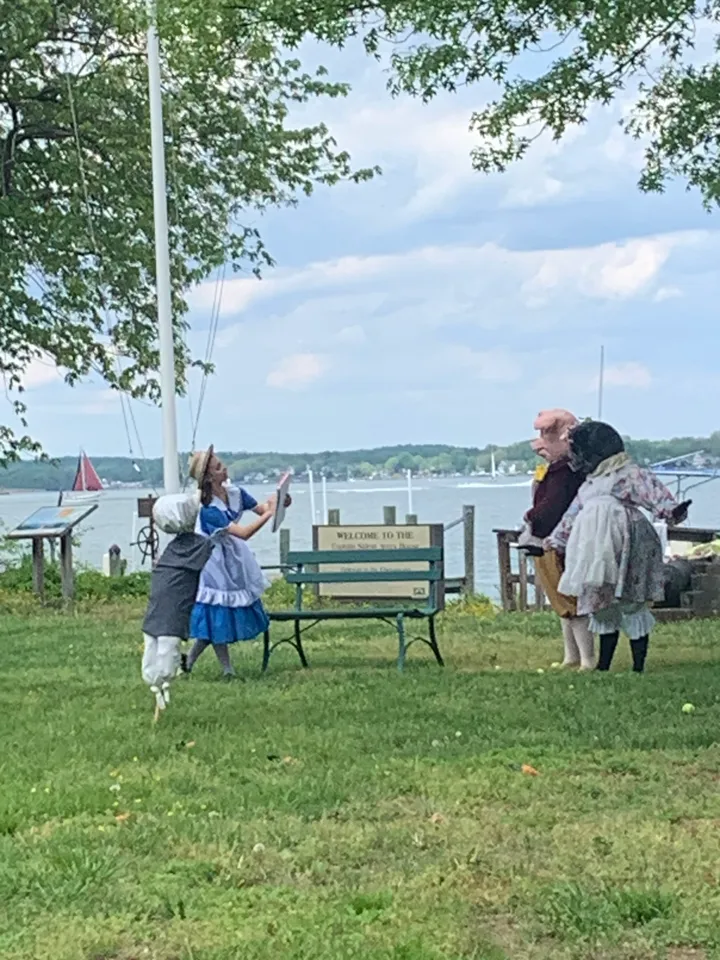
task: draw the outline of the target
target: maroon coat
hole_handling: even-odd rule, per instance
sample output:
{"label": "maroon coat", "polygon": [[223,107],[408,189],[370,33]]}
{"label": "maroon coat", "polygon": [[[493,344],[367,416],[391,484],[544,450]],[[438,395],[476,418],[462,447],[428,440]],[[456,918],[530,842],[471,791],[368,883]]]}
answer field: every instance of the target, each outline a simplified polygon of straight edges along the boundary
{"label": "maroon coat", "polygon": [[568,459],[564,458],[550,464],[545,476],[536,486],[533,498],[533,506],[525,516],[530,525],[533,536],[543,539],[551,534],[572,502],[585,479],[584,475],[571,470]]}

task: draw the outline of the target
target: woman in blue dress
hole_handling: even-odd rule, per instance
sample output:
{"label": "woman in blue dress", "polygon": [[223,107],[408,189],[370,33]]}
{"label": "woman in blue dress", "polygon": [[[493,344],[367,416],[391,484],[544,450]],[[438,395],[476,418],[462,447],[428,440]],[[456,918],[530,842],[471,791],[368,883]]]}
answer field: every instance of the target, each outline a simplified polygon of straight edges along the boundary
{"label": "woman in blue dress", "polygon": [[[228,484],[227,470],[211,446],[207,451],[195,453],[191,458],[189,472],[198,485],[201,497],[201,506],[195,531],[207,537],[217,530],[227,528],[229,535],[217,544],[201,574],[198,591],[190,622],[190,636],[195,641],[186,662],[186,671],[190,672],[198,658],[208,646],[212,645],[226,678],[235,676],[228,649],[230,644],[255,638],[266,630],[269,622],[261,598],[268,584],[247,541],[271,519],[274,513],[274,496],[261,505],[243,489]],[[252,511],[256,516],[248,525],[239,523],[244,511]]]}

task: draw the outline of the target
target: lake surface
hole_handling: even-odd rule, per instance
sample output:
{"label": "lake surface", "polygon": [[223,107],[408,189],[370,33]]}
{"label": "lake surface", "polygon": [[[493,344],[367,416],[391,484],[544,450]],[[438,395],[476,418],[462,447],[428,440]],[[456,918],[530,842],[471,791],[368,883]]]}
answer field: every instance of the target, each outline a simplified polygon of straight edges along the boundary
{"label": "lake surface", "polygon": [[[529,484],[509,480],[442,479],[416,481],[413,491],[413,509],[421,523],[449,523],[461,516],[463,505],[472,504],[476,509],[476,589],[497,599],[499,595],[496,550],[493,528],[518,527],[531,495]],[[103,557],[111,544],[119,544],[132,569],[141,569],[138,550],[131,548],[137,497],[150,492],[141,490],[111,490],[102,494],[98,508],[80,529],[80,545],[75,555],[81,563],[100,569]],[[396,506],[399,521],[408,513],[408,497],[405,483],[390,481],[334,483],[327,486],[327,506],[340,510],[341,522],[350,524],[381,523],[384,505]],[[311,505],[308,485],[299,484],[292,487],[294,502],[286,517],[285,526],[291,530],[291,548],[311,549]],[[0,496],[0,517],[6,528],[10,528],[41,507],[55,505],[57,495],[47,492],[31,492]],[[720,480],[691,491],[693,500],[689,522],[692,526],[720,526]],[[457,526],[445,535],[447,576],[459,576],[463,571],[463,526]],[[253,539],[252,544],[261,565],[277,564],[279,555],[278,538],[267,526]],[[250,486],[246,488],[260,501],[272,494],[272,486]],[[316,484],[316,518],[318,523],[323,513],[322,492]]]}

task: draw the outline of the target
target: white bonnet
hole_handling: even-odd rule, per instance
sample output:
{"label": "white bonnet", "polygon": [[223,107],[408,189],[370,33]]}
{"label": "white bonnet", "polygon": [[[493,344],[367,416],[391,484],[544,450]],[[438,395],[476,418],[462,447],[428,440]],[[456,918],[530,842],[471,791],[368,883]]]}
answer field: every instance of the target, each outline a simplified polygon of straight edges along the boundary
{"label": "white bonnet", "polygon": [[153,507],[153,518],[159,529],[168,534],[175,534],[194,530],[200,507],[199,493],[195,492],[187,494],[170,494],[159,497]]}

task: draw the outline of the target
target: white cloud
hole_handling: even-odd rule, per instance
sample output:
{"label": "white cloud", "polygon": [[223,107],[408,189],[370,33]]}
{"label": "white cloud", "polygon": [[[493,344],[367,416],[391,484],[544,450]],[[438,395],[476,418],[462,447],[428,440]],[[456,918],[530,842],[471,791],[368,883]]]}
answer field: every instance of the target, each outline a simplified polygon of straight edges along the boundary
{"label": "white cloud", "polygon": [[118,392],[109,388],[93,390],[86,402],[74,406],[78,413],[93,416],[107,416],[108,414],[121,412],[121,402]]}
{"label": "white cloud", "polygon": [[[604,385],[611,387],[618,387],[636,389],[647,389],[652,383],[652,377],[648,368],[643,364],[635,362],[627,362],[608,367],[604,373]],[[598,376],[596,387],[600,384]]]}
{"label": "white cloud", "polygon": [[657,290],[653,298],[654,301],[659,303],[668,300],[678,298],[683,296],[683,292],[679,287],[673,286],[663,286]]}
{"label": "white cloud", "polygon": [[321,355],[309,353],[302,353],[288,356],[280,360],[267,376],[266,382],[268,386],[278,389],[291,390],[302,390],[323,376],[327,369],[327,359]]}
{"label": "white cloud", "polygon": [[[495,287],[504,280],[506,293],[515,292],[519,281],[523,306],[537,308],[560,296],[572,295],[601,300],[627,299],[640,295],[657,277],[675,249],[699,244],[712,235],[699,231],[689,231],[591,246],[562,249],[522,251],[508,249],[493,243],[476,246],[431,246],[385,255],[351,256],[313,263],[296,270],[278,271],[270,281],[235,280],[226,285],[220,315],[231,316],[246,312],[258,301],[292,294],[315,293],[326,295],[339,289],[356,292],[356,285],[362,283],[362,297],[383,300],[379,293],[391,280],[393,288],[410,295],[433,274],[435,284],[453,273],[452,282],[443,284],[456,292]],[[196,307],[206,304],[214,292],[214,283],[205,283],[193,294],[192,302]],[[219,345],[226,344],[229,333],[226,329],[218,338]],[[342,336],[358,336],[357,331]],[[344,327],[359,326],[345,323]]]}
{"label": "white cloud", "polygon": [[642,293],[658,275],[675,248],[695,244],[707,239],[708,234],[701,232],[682,232],[653,237],[648,237],[584,248],[543,252],[540,256],[540,266],[523,286],[526,305],[533,307],[546,305],[552,292],[573,288],[586,297],[611,300],[632,298]]}
{"label": "white cloud", "polygon": [[357,164],[380,164],[384,175],[373,187],[382,203],[368,204],[359,190],[338,191],[337,197],[354,216],[376,222],[391,215],[393,226],[458,211],[472,196],[481,195],[484,202],[501,209],[530,208],[612,193],[612,184],[619,176],[634,180],[643,160],[643,146],[623,133],[618,122],[630,112],[636,96],[633,90],[607,107],[592,107],[586,123],[568,128],[560,142],[536,128],[528,128],[528,134],[540,133],[525,157],[501,174],[483,175],[472,167],[472,152],[481,142],[471,125],[474,114],[496,97],[497,90],[486,83],[452,94],[441,94],[428,104],[408,97],[387,98],[374,70],[366,72],[347,101],[336,104],[323,114],[340,144],[348,149]]}
{"label": "white cloud", "polygon": [[364,328],[361,325],[358,324],[342,328],[337,334],[336,339],[338,342],[346,345],[357,346],[364,344],[367,338]]}
{"label": "white cloud", "polygon": [[549,175],[542,175],[530,183],[521,183],[509,189],[503,201],[503,206],[510,207],[530,207],[542,204],[549,200],[562,194],[564,186],[562,181]]}
{"label": "white cloud", "polygon": [[48,355],[45,354],[32,360],[26,368],[21,376],[22,384],[25,390],[31,390],[39,388],[62,381],[62,375],[59,369],[52,359]]}
{"label": "white cloud", "polygon": [[[221,331],[226,348],[216,351],[217,375],[208,386],[208,408],[222,406],[228,418],[244,408],[248,395],[255,398],[272,418],[287,412],[283,391],[293,391],[292,414],[296,422],[325,409],[325,423],[353,422],[354,435],[374,426],[385,437],[386,424],[402,423],[404,428],[422,415],[436,421],[438,408],[475,410],[481,420],[497,418],[503,422],[513,405],[564,405],[583,410],[597,385],[596,345],[606,342],[615,364],[605,371],[610,416],[613,396],[628,390],[647,391],[655,385],[648,367],[634,361],[639,346],[626,344],[628,334],[647,338],[647,328],[656,322],[651,305],[659,285],[676,279],[678,269],[693,269],[700,259],[713,260],[720,236],[708,233],[677,233],[576,248],[553,250],[510,250],[498,244],[427,246],[398,253],[319,260],[302,268],[277,272],[260,297],[250,304],[242,294],[239,318]],[[237,350],[253,359],[244,368],[242,391],[220,390],[236,376]],[[527,308],[531,293],[539,302]]]}
{"label": "white cloud", "polygon": [[492,382],[514,382],[521,378],[523,370],[519,358],[503,350],[478,351],[462,345],[455,345],[444,350],[443,360],[451,372],[468,373],[475,376],[479,379]]}
{"label": "white cloud", "polygon": [[598,295],[623,298],[633,296],[642,290],[657,274],[667,259],[675,239],[665,237],[632,241],[622,246],[613,244],[610,255],[602,265],[596,278],[587,277],[589,287],[597,290]]}
{"label": "white cloud", "polygon": [[399,171],[403,172],[405,189],[395,202],[401,209],[396,213],[411,222],[439,210],[480,178],[472,166],[471,153],[477,139],[469,128],[471,107],[459,107],[456,98],[441,97],[433,103],[425,104],[408,98],[363,100],[360,94],[361,104],[355,109],[348,109],[347,103],[331,125],[333,133],[341,144],[349,150],[355,162],[362,164],[380,164],[385,180],[391,180]]}
{"label": "white cloud", "polygon": [[[604,370],[603,379],[603,388],[623,388],[639,390],[647,390],[653,383],[652,374],[646,365],[638,362],[629,361],[619,363],[609,366]],[[578,379],[578,383],[584,382],[586,393],[597,393],[599,386],[599,374]]]}

